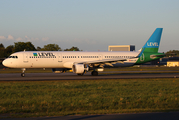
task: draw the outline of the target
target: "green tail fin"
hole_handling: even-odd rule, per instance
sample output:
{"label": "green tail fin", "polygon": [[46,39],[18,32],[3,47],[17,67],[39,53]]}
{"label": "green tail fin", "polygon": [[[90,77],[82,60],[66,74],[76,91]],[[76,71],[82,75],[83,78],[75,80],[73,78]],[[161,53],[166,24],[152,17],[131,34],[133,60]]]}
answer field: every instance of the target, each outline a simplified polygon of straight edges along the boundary
{"label": "green tail fin", "polygon": [[163,28],[157,28],[154,32],[149,39],[142,48],[141,51],[138,56],[139,58],[135,64],[140,64],[155,60],[161,58],[165,56],[163,53],[158,53],[158,51],[160,43],[162,32]]}
{"label": "green tail fin", "polygon": [[162,33],[163,28],[157,28],[146,43],[145,44],[142,49],[146,48],[145,49],[143,52],[158,52],[159,47]]}

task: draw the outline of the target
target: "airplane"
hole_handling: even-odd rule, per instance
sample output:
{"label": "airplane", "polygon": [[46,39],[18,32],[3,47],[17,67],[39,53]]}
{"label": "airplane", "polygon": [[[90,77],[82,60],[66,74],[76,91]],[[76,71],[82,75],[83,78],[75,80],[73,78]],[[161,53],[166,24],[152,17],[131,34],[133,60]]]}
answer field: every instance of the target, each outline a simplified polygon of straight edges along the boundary
{"label": "airplane", "polygon": [[21,68],[22,70],[21,76],[24,77],[25,75],[25,70],[28,68],[51,68],[54,73],[62,73],[68,71],[66,70],[71,70],[78,75],[85,75],[83,74],[91,70],[91,75],[96,76],[98,75],[98,72],[102,71],[107,67],[126,67],[136,65],[138,65],[151,61],[164,57],[166,55],[163,53],[158,53],[159,46],[163,28],[156,28],[156,29],[148,40],[144,45],[139,51],[112,51],[100,52],[102,51],[95,52],[73,51],[25,51],[17,52],[12,54],[2,62],[3,65],[10,68]]}

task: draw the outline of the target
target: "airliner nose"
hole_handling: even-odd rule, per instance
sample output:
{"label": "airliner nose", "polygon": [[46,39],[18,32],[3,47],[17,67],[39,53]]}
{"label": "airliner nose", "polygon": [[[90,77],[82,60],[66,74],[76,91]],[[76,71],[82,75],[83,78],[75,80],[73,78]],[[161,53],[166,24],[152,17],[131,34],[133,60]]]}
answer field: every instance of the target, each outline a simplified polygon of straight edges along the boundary
{"label": "airliner nose", "polygon": [[5,59],[2,63],[3,65],[7,67],[8,65],[8,61]]}

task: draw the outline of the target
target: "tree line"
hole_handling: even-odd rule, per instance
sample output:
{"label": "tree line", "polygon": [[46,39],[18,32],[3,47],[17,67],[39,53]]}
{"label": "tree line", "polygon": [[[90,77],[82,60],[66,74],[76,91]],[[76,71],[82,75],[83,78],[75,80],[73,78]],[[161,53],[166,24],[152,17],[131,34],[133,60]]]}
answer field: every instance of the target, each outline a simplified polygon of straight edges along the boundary
{"label": "tree line", "polygon": [[179,50],[170,50],[165,53],[167,57],[170,57],[179,56]]}
{"label": "tree line", "polygon": [[[33,44],[30,42],[15,42],[14,45],[10,45],[5,48],[3,44],[1,42],[0,47],[0,58],[5,58],[12,54],[12,53],[26,50],[27,51],[62,51],[61,47],[58,46],[60,45],[54,44],[50,44],[44,45],[44,47],[42,48],[38,46],[36,49]],[[78,48],[79,47],[74,47],[73,45],[73,47],[62,50],[65,51],[83,51]]]}
{"label": "tree line", "polygon": [[[50,44],[44,45],[44,47],[42,48],[38,46],[36,49],[33,44],[30,42],[15,42],[14,45],[10,45],[5,48],[3,44],[1,42],[0,47],[0,58],[5,58],[9,56],[11,54],[15,52],[24,51],[24,50],[29,51],[62,51],[61,47],[58,46],[60,45],[54,44]],[[179,56],[179,50],[171,50],[169,51],[168,51],[165,53],[167,57],[172,56]],[[78,48],[79,47],[74,47],[73,45],[73,47],[62,50],[65,51],[83,51]]]}

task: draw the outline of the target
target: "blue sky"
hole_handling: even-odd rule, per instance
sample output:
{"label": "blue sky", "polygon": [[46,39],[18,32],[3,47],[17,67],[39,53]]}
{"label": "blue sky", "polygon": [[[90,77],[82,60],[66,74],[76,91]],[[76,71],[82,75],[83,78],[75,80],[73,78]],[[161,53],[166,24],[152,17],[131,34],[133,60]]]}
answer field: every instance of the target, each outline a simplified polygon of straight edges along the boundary
{"label": "blue sky", "polygon": [[141,48],[145,43],[157,27],[164,27],[159,52],[165,52],[169,50],[179,50],[179,1],[177,0],[0,0],[0,43],[3,43],[6,48],[9,45],[14,45],[14,42],[25,42],[29,41],[37,47],[38,46],[42,47],[47,44],[58,44],[62,49],[71,48],[72,46],[76,46],[84,51],[107,51],[109,45],[135,45],[137,50]]}

